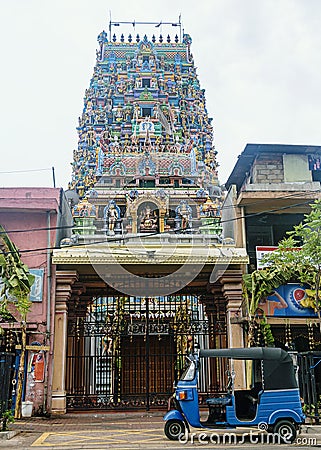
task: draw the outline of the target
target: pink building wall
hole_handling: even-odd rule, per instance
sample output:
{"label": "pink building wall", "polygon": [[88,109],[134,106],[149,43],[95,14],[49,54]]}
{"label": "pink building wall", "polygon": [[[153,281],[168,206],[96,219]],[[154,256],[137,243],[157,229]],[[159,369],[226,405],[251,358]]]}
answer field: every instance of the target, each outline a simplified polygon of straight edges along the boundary
{"label": "pink building wall", "polygon": [[[51,249],[58,245],[62,238],[69,235],[72,222],[71,214],[62,189],[58,188],[0,188],[0,223],[4,228],[21,253],[21,260],[31,269],[43,269],[42,296],[42,301],[33,302],[27,317],[28,344],[37,343],[46,346],[48,350],[37,352],[29,350],[28,354],[26,374],[25,400],[34,401],[34,413],[50,412],[51,384],[53,345],[55,300],[55,268],[51,264]],[[16,326],[18,327],[19,319],[18,315],[12,310],[13,314],[18,322]],[[62,227],[58,231],[55,227]],[[43,367],[43,378],[41,371]]]}

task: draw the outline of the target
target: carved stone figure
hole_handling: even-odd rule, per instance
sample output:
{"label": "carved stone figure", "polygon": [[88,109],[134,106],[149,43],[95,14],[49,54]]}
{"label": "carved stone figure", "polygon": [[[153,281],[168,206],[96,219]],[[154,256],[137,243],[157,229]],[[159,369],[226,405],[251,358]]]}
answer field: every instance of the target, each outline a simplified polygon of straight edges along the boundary
{"label": "carved stone figure", "polygon": [[183,230],[190,228],[192,216],[192,209],[188,204],[186,200],[182,200],[176,209],[176,217],[175,222],[176,220],[176,228]]}
{"label": "carved stone figure", "polygon": [[157,221],[158,221],[155,210],[152,212],[150,207],[146,205],[146,208],[142,211],[140,219],[140,231],[143,232],[155,231],[157,228]]}
{"label": "carved stone figure", "polygon": [[114,234],[117,222],[120,217],[120,211],[114,200],[111,200],[107,206],[104,211],[105,225],[105,230],[107,230],[107,234],[113,235]]}
{"label": "carved stone figure", "polygon": [[80,201],[77,205],[75,205],[72,211],[73,218],[74,217],[91,217],[95,218],[96,216],[96,206],[88,202],[87,198],[85,197],[84,199]]}

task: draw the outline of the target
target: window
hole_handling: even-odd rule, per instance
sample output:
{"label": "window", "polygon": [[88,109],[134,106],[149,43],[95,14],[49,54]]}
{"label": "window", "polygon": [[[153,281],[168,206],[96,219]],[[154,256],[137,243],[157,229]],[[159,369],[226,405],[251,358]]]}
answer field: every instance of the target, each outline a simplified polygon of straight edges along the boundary
{"label": "window", "polygon": [[196,373],[196,365],[194,361],[189,358],[188,359],[189,364],[188,365],[181,376],[180,380],[183,381],[193,381],[195,377]]}
{"label": "window", "polygon": [[170,184],[170,180],[169,178],[165,178],[161,177],[159,181],[159,184]]}
{"label": "window", "polygon": [[313,170],[312,173],[312,179],[313,181],[317,181],[321,182],[321,170]]}
{"label": "window", "polygon": [[320,155],[310,155],[308,156],[309,170],[311,171],[312,177],[312,181],[317,181],[321,182],[321,159]]}
{"label": "window", "polygon": [[155,182],[154,178],[153,180],[141,180],[143,179],[139,180],[139,187],[144,188],[150,188],[155,187]]}
{"label": "window", "polygon": [[283,156],[284,178],[284,182],[306,182],[311,181],[311,171],[309,170],[308,159],[308,155],[292,154],[284,154]]}
{"label": "window", "polygon": [[150,79],[144,78],[142,80],[142,87],[145,88],[145,87],[150,88]]}
{"label": "window", "polygon": [[142,117],[151,117],[151,108],[142,108]]}

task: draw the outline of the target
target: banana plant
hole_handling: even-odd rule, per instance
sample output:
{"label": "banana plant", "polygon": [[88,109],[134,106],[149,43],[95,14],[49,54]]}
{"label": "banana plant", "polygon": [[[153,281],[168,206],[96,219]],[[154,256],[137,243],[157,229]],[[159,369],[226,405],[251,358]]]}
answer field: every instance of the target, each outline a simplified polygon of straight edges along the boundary
{"label": "banana plant", "polygon": [[21,352],[18,372],[17,391],[15,410],[15,418],[21,418],[21,410],[22,394],[24,379],[24,369],[27,335],[27,328],[26,324],[27,316],[31,306],[30,295],[31,288],[34,282],[34,276],[30,274],[28,267],[22,261],[18,249],[9,237],[4,228],[0,224],[0,278],[1,282],[0,295],[0,314],[5,320],[10,314],[8,307],[15,309],[20,316],[21,338]]}
{"label": "banana plant", "polygon": [[321,304],[320,293],[321,271],[321,200],[317,200],[311,205],[311,211],[299,225],[295,226],[293,230],[288,232],[288,236],[280,242],[277,249],[264,257],[262,261],[265,265],[264,269],[259,269],[243,276],[244,290],[244,295],[247,300],[247,305],[249,320],[249,329],[248,336],[249,344],[255,342],[255,333],[257,326],[257,322],[255,315],[260,299],[268,295],[278,287],[283,284],[293,281],[308,285],[307,298],[303,301],[302,306],[312,307],[318,316],[319,320],[320,332],[321,330]]}

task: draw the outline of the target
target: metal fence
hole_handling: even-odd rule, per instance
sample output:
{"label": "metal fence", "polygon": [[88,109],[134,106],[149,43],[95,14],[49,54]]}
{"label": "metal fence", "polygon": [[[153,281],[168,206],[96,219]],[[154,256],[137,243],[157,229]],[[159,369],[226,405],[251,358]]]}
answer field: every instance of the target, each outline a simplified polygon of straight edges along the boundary
{"label": "metal fence", "polygon": [[320,408],[321,386],[321,351],[311,351],[309,352],[298,353],[298,365],[299,369],[298,374],[300,391],[304,404],[304,408],[306,415],[312,419],[316,423],[320,423]]}
{"label": "metal fence", "polygon": [[[193,339],[198,341],[201,347],[226,347],[226,327],[225,320],[218,320],[219,315],[217,311],[208,315],[197,296],[186,295],[147,298],[129,297],[103,297],[95,299],[90,305],[82,317],[69,318],[68,330],[67,377],[66,382],[68,410],[87,409],[131,408],[145,408],[166,407],[173,390],[173,385],[180,376],[185,364],[185,356]],[[200,390],[206,392],[216,392],[222,390],[224,383],[224,367],[208,365],[200,376]]]}
{"label": "metal fence", "polygon": [[11,383],[13,375],[14,369],[14,360],[15,356],[14,353],[4,352],[0,352],[0,418],[3,413],[7,410],[11,408],[11,397],[12,387]]}

